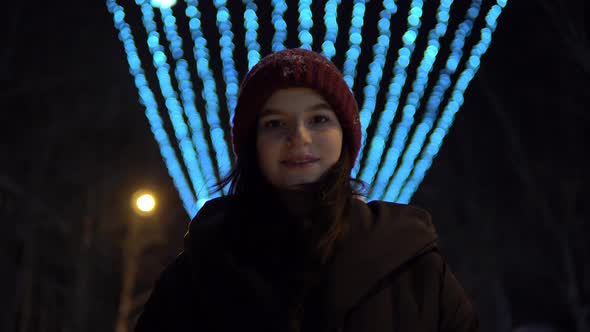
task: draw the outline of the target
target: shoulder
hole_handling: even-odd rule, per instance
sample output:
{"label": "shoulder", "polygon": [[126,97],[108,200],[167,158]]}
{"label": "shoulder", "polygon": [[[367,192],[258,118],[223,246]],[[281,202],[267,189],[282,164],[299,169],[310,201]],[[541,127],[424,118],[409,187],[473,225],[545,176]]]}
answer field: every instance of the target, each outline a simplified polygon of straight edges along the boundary
{"label": "shoulder", "polygon": [[238,196],[232,195],[217,197],[206,202],[199,210],[196,215],[189,224],[187,232],[185,236],[185,242],[193,233],[200,232],[208,232],[221,227],[228,218],[230,214],[236,207],[240,200]]}
{"label": "shoulder", "polygon": [[211,199],[204,204],[193,219],[191,223],[198,223],[202,224],[207,223],[213,223],[220,222],[227,213],[239,203],[240,199],[237,195],[229,195],[227,196],[223,196]]}
{"label": "shoulder", "polygon": [[366,203],[369,208],[375,213],[379,214],[383,214],[385,213],[391,216],[414,218],[418,219],[428,224],[432,224],[432,218],[430,213],[424,209],[416,206],[378,200],[374,200]]}
{"label": "shoulder", "polygon": [[232,226],[232,220],[238,220],[235,218],[241,218],[240,213],[245,201],[242,196],[236,195],[229,195],[212,199],[206,202],[189,224],[187,231],[184,237],[184,248],[189,256],[192,264],[202,250],[210,251],[213,248],[220,248],[223,244],[221,240],[227,237],[232,232],[228,232]]}
{"label": "shoulder", "polygon": [[411,230],[420,233],[431,234],[427,237],[436,236],[436,229],[432,221],[431,214],[424,209],[410,205],[376,200],[365,203],[358,201],[354,205],[363,205],[359,209],[362,213],[363,218],[367,218],[372,221],[372,227],[379,229],[397,230],[402,232]]}

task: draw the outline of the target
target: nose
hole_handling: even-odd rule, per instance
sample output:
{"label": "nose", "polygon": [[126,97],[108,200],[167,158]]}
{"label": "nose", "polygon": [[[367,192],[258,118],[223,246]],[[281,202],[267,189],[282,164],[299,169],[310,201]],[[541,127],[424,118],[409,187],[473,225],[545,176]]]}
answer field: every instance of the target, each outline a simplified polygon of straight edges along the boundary
{"label": "nose", "polygon": [[304,124],[297,124],[289,131],[288,140],[288,142],[292,145],[301,145],[303,146],[311,143],[311,135],[308,129],[309,128],[306,128]]}

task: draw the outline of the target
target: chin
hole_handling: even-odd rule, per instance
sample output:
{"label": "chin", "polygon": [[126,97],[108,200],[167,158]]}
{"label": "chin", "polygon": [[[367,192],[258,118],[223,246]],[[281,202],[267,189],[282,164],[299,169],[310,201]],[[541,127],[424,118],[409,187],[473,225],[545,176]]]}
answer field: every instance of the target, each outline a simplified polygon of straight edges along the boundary
{"label": "chin", "polygon": [[284,186],[286,187],[290,187],[308,184],[314,183],[319,179],[316,177],[308,177],[306,178],[295,179],[288,181],[284,182]]}
{"label": "chin", "polygon": [[303,182],[303,181],[301,182],[297,182],[286,184],[285,187],[290,188],[296,188],[303,185],[313,183],[312,181],[307,181]]}

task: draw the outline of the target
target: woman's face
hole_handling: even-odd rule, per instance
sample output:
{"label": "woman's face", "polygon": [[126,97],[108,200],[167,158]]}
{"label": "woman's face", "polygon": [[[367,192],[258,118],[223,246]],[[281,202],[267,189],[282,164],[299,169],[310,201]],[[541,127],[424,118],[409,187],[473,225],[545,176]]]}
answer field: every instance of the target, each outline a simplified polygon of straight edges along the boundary
{"label": "woman's face", "polygon": [[342,147],[342,129],[337,117],[325,99],[313,90],[306,88],[289,88],[276,91],[262,107],[257,126],[257,159],[263,175],[270,184],[279,188],[286,188],[297,185],[315,182],[330,168],[339,160]]}

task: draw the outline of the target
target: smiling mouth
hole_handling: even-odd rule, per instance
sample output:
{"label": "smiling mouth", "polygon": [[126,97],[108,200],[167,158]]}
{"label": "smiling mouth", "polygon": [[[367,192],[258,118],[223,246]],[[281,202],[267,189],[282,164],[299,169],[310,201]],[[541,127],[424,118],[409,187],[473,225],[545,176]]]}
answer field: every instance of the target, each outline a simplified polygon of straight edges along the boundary
{"label": "smiling mouth", "polygon": [[314,164],[320,160],[318,159],[308,159],[304,160],[286,160],[281,162],[281,164],[289,168],[302,168],[310,166]]}

